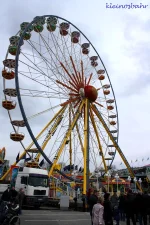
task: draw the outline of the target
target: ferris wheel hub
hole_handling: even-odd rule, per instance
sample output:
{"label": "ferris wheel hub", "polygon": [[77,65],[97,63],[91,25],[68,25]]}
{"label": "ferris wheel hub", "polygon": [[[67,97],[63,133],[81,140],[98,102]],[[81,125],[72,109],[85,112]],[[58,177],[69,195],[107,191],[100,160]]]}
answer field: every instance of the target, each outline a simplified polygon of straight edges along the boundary
{"label": "ferris wheel hub", "polygon": [[84,89],[85,97],[89,99],[88,100],[92,101],[93,103],[97,98],[98,94],[97,90],[94,86],[88,85],[84,87]]}

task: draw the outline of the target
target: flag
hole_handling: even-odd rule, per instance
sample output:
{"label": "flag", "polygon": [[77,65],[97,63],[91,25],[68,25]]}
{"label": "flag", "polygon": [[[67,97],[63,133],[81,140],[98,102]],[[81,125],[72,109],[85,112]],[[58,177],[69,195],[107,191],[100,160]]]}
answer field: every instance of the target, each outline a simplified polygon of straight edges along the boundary
{"label": "flag", "polygon": [[132,164],[132,159],[131,162]]}
{"label": "flag", "polygon": [[16,158],[16,163],[20,162],[19,161],[19,158],[20,152],[19,152]]}
{"label": "flag", "polygon": [[143,157],[142,162],[144,159]]}
{"label": "flag", "polygon": [[78,170],[78,165],[76,165],[75,168],[75,170]]}
{"label": "flag", "polygon": [[30,156],[29,158],[25,158],[25,162],[27,162],[31,160],[32,158]]}
{"label": "flag", "polygon": [[80,173],[82,169],[82,168],[80,166],[79,171]]}
{"label": "flag", "polygon": [[137,160],[137,158],[135,162],[139,161]]}
{"label": "flag", "polygon": [[122,165],[122,162],[119,164]]}
{"label": "flag", "polygon": [[42,162],[39,163],[39,165],[41,168],[44,164],[44,159],[40,161]]}
{"label": "flag", "polygon": [[146,159],[149,160],[149,157]]}

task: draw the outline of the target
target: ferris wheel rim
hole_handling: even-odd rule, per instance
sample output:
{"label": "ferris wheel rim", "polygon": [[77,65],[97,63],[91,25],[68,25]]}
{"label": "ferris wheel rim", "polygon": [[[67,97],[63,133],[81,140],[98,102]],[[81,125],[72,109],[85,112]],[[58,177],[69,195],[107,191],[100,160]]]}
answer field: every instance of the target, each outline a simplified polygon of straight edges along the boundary
{"label": "ferris wheel rim", "polygon": [[[91,45],[94,50],[98,56],[105,70],[110,84],[114,99],[116,111],[118,132],[117,133],[117,141],[118,143],[119,129],[119,125],[118,112],[116,100],[113,88],[107,71],[105,66],[102,60],[97,51],[93,45],[89,40],[82,32],[79,28],[77,28],[74,24],[67,20],[61,17],[53,15],[43,15],[45,16],[35,17],[32,22],[31,21],[23,32],[20,38],[18,45],[16,57],[15,62],[15,71],[16,77],[15,75],[15,80],[17,95],[18,100],[21,113],[23,117],[25,124],[30,136],[38,149],[39,149],[41,154],[51,166],[52,164],[52,162],[48,159],[47,155],[43,152],[34,135],[30,126],[28,122],[24,108],[22,103],[20,91],[19,87],[18,70],[18,66],[19,52],[21,44],[23,40],[23,37],[26,32],[28,29],[32,24],[37,22],[40,17],[47,17],[52,16],[63,20],[67,22],[77,29],[86,39]],[[65,175],[66,174],[58,170],[59,173],[64,176],[68,178],[70,178],[69,177]],[[111,165],[115,157],[115,154],[111,162]],[[116,151],[115,152],[116,154]]]}

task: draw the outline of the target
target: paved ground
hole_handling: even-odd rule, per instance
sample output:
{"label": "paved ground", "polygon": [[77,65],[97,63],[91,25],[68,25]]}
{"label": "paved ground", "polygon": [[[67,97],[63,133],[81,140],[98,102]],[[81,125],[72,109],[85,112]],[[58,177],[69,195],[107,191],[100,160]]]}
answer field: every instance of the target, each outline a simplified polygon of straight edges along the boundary
{"label": "paved ground", "polygon": [[23,212],[21,216],[20,215],[21,221],[21,225],[91,225],[89,213],[85,212],[66,211],[54,210],[23,210]]}

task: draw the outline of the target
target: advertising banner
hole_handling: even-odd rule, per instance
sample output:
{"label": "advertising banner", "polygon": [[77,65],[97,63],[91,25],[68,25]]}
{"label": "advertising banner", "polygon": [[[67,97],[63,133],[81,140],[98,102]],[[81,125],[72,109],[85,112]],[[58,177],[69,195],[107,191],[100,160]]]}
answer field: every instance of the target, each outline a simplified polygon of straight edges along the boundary
{"label": "advertising banner", "polygon": [[15,186],[16,179],[18,174],[19,167],[17,166],[11,166],[11,185],[14,186]]}

